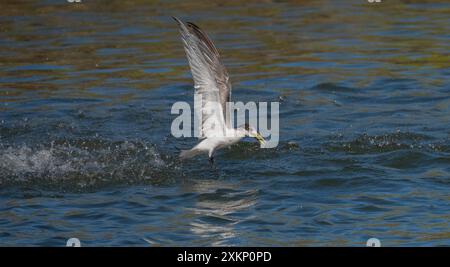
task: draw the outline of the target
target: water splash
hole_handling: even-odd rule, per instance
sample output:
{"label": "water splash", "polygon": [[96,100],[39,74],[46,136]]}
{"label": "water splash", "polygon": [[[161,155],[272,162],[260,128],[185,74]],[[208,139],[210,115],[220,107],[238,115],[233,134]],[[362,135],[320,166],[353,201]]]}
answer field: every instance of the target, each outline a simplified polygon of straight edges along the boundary
{"label": "water splash", "polygon": [[0,146],[0,185],[35,185],[68,190],[76,190],[114,184],[147,183],[161,183],[172,179],[175,175],[177,168],[168,156],[161,154],[155,145],[137,141],[133,142],[127,141],[113,142],[95,139],[97,140],[74,140],[56,141],[47,145],[29,146],[25,145],[17,146]]}

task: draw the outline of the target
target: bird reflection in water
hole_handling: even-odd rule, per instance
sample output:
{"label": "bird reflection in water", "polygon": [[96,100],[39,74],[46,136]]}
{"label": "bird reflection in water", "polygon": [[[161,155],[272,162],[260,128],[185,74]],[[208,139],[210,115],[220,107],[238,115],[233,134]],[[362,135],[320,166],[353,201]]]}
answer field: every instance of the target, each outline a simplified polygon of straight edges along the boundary
{"label": "bird reflection in water", "polygon": [[[231,240],[239,237],[235,230],[235,226],[244,219],[251,218],[251,208],[254,207],[257,201],[258,190],[251,190],[243,191],[239,188],[239,184],[235,184],[217,180],[198,180],[185,186],[185,189],[190,192],[194,192],[198,194],[195,206],[185,208],[190,215],[196,217],[190,224],[190,231],[204,240],[208,240],[212,246],[221,246],[226,245],[229,239],[232,244]],[[239,212],[239,216],[234,215]]]}

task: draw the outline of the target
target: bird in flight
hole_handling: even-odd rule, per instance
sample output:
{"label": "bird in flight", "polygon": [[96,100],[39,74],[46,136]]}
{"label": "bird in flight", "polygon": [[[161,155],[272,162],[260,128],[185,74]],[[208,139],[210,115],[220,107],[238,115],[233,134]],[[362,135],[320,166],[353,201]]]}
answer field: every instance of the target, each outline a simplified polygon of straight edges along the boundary
{"label": "bird in flight", "polygon": [[206,33],[193,23],[189,22],[185,23],[175,17],[172,18],[178,23],[179,29],[194,81],[195,95],[201,100],[199,104],[195,103],[194,110],[202,117],[200,125],[199,123],[200,142],[190,150],[182,150],[179,156],[182,160],[190,158],[200,154],[208,154],[210,164],[214,164],[214,155],[217,150],[229,146],[238,142],[243,138],[247,136],[257,139],[261,145],[265,145],[265,140],[253,127],[246,124],[233,129],[230,120],[230,112],[228,103],[230,102],[231,94],[231,85],[228,73],[222,62],[218,51],[215,46]]}

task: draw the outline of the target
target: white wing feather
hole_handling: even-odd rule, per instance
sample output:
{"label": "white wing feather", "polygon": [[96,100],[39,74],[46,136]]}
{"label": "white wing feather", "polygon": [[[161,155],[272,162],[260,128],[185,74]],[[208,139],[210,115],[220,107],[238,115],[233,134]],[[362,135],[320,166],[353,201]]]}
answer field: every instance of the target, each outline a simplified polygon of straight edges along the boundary
{"label": "white wing feather", "polygon": [[194,107],[195,111],[201,113],[202,120],[200,124],[199,134],[201,138],[224,136],[229,125],[229,115],[227,109],[227,102],[230,100],[231,88],[227,71],[221,62],[218,52],[212,42],[203,31],[194,24],[190,23],[185,24],[176,18],[174,18],[178,23],[184,46],[194,81],[195,94],[202,100],[200,105],[196,102],[197,106]]}

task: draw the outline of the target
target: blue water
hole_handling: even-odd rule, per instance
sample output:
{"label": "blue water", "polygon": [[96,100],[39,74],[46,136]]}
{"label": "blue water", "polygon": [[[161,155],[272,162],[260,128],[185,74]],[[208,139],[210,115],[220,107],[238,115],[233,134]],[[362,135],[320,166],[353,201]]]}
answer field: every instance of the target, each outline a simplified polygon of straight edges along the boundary
{"label": "blue water", "polygon": [[[0,246],[64,246],[71,236],[80,239],[82,246],[365,246],[367,239],[373,237],[380,239],[382,246],[450,246],[450,89],[449,82],[450,5],[445,2],[387,1],[371,4],[363,0],[345,1],[163,1],[158,3],[134,0],[130,1],[84,1],[80,4],[57,1],[1,1],[0,9]],[[216,154],[216,168],[210,168],[206,156],[182,163],[176,159],[180,149],[188,149],[198,141],[193,138],[176,139],[170,133],[170,124],[176,116],[169,113],[175,101],[193,101],[192,81],[173,15],[194,22],[207,31],[221,52],[233,85],[233,101],[280,101],[280,143],[276,149],[262,149],[249,139]]]}

